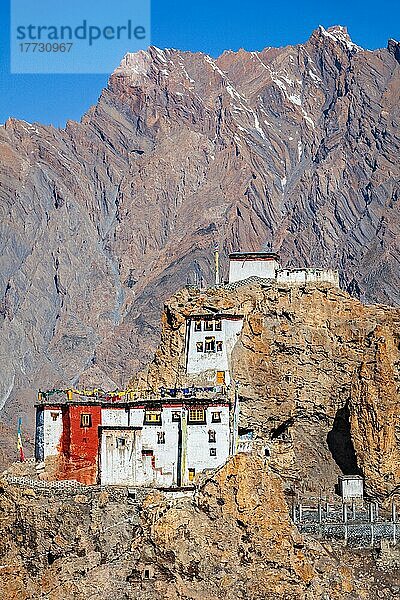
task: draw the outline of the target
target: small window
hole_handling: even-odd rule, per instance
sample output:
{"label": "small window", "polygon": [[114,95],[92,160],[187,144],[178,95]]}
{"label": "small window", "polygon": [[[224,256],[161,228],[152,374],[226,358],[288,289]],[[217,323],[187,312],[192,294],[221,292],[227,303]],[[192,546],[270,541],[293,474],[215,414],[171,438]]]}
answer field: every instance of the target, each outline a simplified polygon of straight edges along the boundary
{"label": "small window", "polygon": [[203,351],[203,342],[197,342],[196,345],[196,349],[198,353],[202,353]]}
{"label": "small window", "polygon": [[221,421],[221,412],[212,412],[212,422],[215,423],[220,423]]}
{"label": "small window", "polygon": [[213,331],[214,329],[214,322],[210,320],[206,320],[205,323],[205,328],[204,326],[205,331]]}
{"label": "small window", "polygon": [[92,425],[92,416],[91,414],[83,413],[81,415],[81,427],[91,427]]}
{"label": "small window", "polygon": [[215,352],[215,337],[206,337],[205,340],[205,352]]}
{"label": "small window", "polygon": [[197,332],[202,331],[202,322],[200,320],[196,320],[194,326],[194,330]]}
{"label": "small window", "polygon": [[188,471],[188,478],[191,483],[194,480],[195,476],[195,469],[193,468],[189,468]]}
{"label": "small window", "polygon": [[218,352],[222,352],[223,348],[223,342],[221,341],[217,341],[216,344],[216,351]]}
{"label": "small window", "polygon": [[220,320],[216,320],[215,323],[215,331],[222,331],[222,321]]}
{"label": "small window", "polygon": [[216,449],[217,448],[210,448],[210,456],[215,457],[216,457],[217,454]]}
{"label": "small window", "polygon": [[205,414],[205,410],[203,409],[189,409],[188,422],[191,424],[204,424],[206,421]]}
{"label": "small window", "polygon": [[208,439],[209,443],[216,443],[216,432],[213,430],[209,430],[208,435]]}
{"label": "small window", "polygon": [[157,432],[157,443],[160,444],[165,444],[165,432]]}
{"label": "small window", "polygon": [[117,438],[116,441],[116,448],[124,448],[126,445],[126,439],[124,438]]}
{"label": "small window", "polygon": [[53,421],[56,421],[59,415],[59,413],[53,412],[51,412],[51,416]]}
{"label": "small window", "polygon": [[181,416],[180,412],[172,412],[172,422],[180,422]]}
{"label": "small window", "polygon": [[152,424],[157,425],[161,424],[161,412],[159,411],[145,411],[144,424],[150,425]]}

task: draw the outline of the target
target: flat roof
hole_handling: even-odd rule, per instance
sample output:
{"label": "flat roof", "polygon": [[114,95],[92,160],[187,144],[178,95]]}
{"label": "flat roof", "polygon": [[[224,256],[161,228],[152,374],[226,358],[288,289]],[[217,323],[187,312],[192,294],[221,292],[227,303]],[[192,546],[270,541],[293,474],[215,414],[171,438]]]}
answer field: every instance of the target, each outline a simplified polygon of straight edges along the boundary
{"label": "flat roof", "polygon": [[92,398],[72,400],[60,399],[43,400],[33,405],[37,408],[57,409],[63,406],[80,406],[91,407],[97,406],[112,409],[137,409],[154,410],[166,408],[178,407],[207,406],[229,406],[229,401],[226,395],[216,395],[209,398],[202,396],[189,396],[176,398],[167,396],[163,398],[155,398],[131,400],[122,399],[114,402],[109,400]]}
{"label": "flat roof", "polygon": [[259,251],[257,252],[234,252],[228,255],[230,260],[254,260],[258,259],[263,260],[279,260],[279,255],[274,252],[269,252]]}
{"label": "flat roof", "polygon": [[193,319],[226,320],[240,320],[245,317],[242,315],[224,314],[218,313],[193,313],[195,314],[188,315],[185,319]]}

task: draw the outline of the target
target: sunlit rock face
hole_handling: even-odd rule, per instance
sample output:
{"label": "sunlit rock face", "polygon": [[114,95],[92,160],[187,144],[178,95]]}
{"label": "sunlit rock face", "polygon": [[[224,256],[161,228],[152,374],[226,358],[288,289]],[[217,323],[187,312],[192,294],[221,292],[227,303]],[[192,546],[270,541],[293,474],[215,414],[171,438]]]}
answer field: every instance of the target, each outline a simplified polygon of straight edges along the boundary
{"label": "sunlit rock face", "polygon": [[281,254],[283,265],[339,268],[343,286],[364,300],[396,304],[399,300],[398,238],[399,74],[399,44],[391,39],[387,48],[370,52],[353,44],[344,28],[317,29],[304,44],[253,52],[226,52],[216,60],[204,54],[155,49],[125,56],[96,103],[79,123],[69,122],[64,130],[10,119],[0,129],[0,158],[1,267],[0,272],[1,363],[0,400],[3,420],[15,422],[16,412],[31,410],[34,390],[78,382],[108,388],[120,386],[149,359],[158,341],[160,311],[164,300],[184,284],[212,280],[212,247],[217,240],[221,247],[222,276],[227,277],[226,254],[233,250],[256,250],[270,245]]}
{"label": "sunlit rock face", "polygon": [[93,595],[100,600],[108,600],[112,597],[139,600],[185,599],[214,600],[225,598],[232,600],[286,598],[290,600],[341,599],[389,598],[386,582],[382,577],[376,585],[372,578],[357,573],[357,557],[336,556],[331,547],[303,537],[291,521],[279,478],[259,457],[242,454],[230,459],[222,469],[205,480],[194,497],[190,494],[179,498],[157,492],[144,494],[132,501],[120,490],[72,492],[48,490],[44,493],[29,487],[15,487],[0,480],[1,537],[0,548],[3,564],[0,573],[0,586],[6,600],[38,600],[46,595],[53,600],[84,600]]}
{"label": "sunlit rock face", "polygon": [[139,377],[140,385],[156,389],[160,386],[184,385],[187,380],[185,353],[186,318],[192,314],[222,314],[243,316],[243,327],[231,357],[231,380],[235,383],[240,408],[239,427],[252,430],[256,444],[268,447],[271,463],[284,480],[285,487],[293,492],[304,488],[314,495],[331,495],[339,474],[364,474],[367,493],[384,501],[397,492],[400,482],[399,395],[400,365],[400,309],[381,305],[366,305],[330,284],[312,284],[289,286],[271,281],[267,283],[245,283],[235,289],[230,286],[200,290],[185,288],[170,299],[165,306],[161,344],[154,359]]}

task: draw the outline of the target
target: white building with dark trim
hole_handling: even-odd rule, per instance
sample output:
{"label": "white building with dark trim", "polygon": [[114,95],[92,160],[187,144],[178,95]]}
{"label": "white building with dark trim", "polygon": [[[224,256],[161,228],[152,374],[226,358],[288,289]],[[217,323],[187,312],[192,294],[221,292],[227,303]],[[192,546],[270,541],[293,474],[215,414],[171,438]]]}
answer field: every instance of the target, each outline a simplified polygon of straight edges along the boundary
{"label": "white building with dark trim", "polygon": [[41,393],[36,409],[36,458],[38,462],[52,460],[55,479],[73,479],[85,484],[118,485],[169,488],[192,485],[196,475],[208,469],[214,469],[222,465],[234,450],[234,439],[231,423],[232,419],[229,400],[221,393],[191,390],[174,397],[167,397],[150,400],[131,400],[128,393],[124,396],[116,398],[111,394],[93,392],[93,396],[70,390],[58,390],[54,392]]}
{"label": "white building with dark trim", "polygon": [[218,385],[229,385],[231,381],[231,357],[233,349],[237,341],[243,326],[243,316],[220,314],[199,314],[188,317],[186,323],[186,373],[190,375],[210,372],[211,381]]}
{"label": "white building with dark trim", "polygon": [[280,283],[292,285],[299,285],[307,283],[327,282],[339,288],[339,276],[337,271],[332,269],[301,267],[303,268],[281,268],[279,256],[277,253],[260,251],[261,252],[234,252],[229,255],[229,283],[234,283],[246,280],[251,277],[256,277],[262,279],[272,279]]}

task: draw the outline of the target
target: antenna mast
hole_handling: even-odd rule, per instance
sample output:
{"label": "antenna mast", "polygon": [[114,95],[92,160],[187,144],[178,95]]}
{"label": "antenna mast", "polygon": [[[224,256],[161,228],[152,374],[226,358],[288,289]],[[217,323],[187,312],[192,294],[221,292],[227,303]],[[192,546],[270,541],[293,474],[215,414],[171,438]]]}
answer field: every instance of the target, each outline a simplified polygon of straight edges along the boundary
{"label": "antenna mast", "polygon": [[220,281],[219,270],[219,245],[220,244],[216,243],[214,248],[215,254],[215,281],[216,285],[219,285]]}

